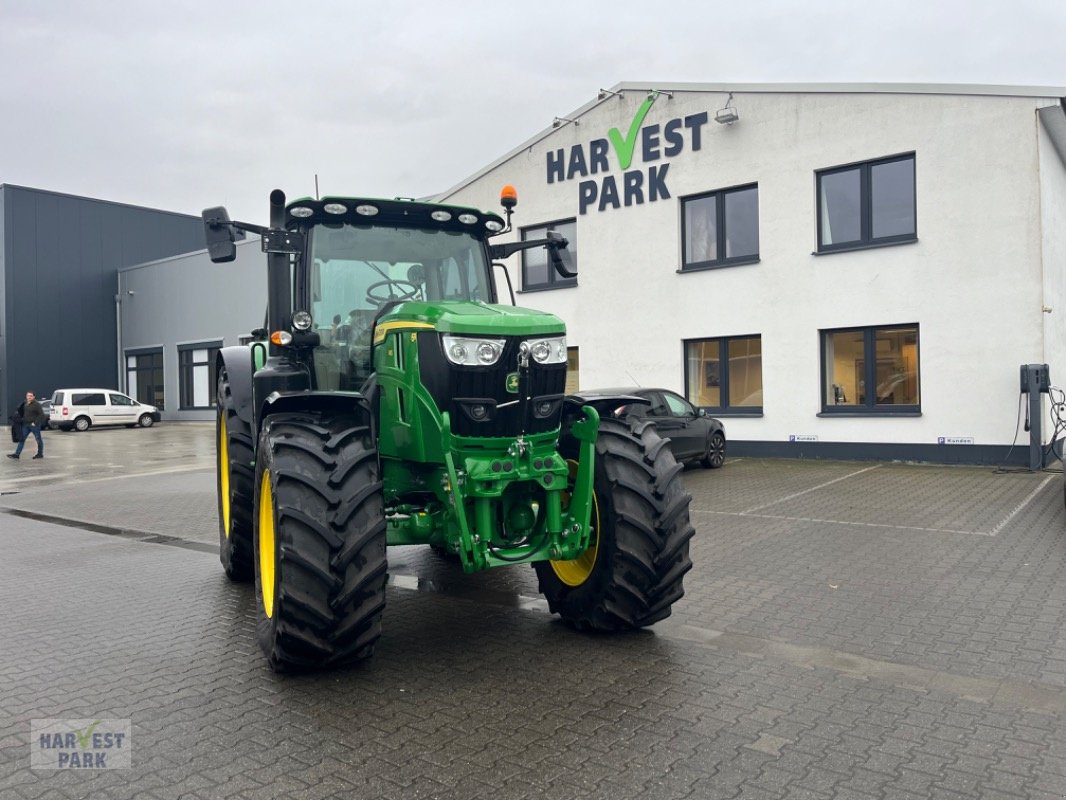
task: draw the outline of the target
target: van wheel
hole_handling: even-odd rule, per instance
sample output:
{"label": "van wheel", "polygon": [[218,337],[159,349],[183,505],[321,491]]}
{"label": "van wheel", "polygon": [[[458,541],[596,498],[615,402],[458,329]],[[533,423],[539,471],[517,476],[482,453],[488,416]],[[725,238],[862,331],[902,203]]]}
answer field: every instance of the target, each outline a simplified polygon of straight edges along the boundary
{"label": "van wheel", "polygon": [[146,413],[147,414],[142,414],[138,421],[139,426],[143,428],[147,428],[151,427],[154,423],[154,419],[151,415]]}
{"label": "van wheel", "polygon": [[76,431],[83,432],[88,430],[91,425],[89,418],[83,416],[75,419],[73,426]]}

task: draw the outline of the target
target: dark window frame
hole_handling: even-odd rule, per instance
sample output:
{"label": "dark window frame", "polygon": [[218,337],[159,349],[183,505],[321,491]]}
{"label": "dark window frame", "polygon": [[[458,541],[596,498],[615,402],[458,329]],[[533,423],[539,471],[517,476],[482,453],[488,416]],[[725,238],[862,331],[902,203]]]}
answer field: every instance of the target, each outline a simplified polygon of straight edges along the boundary
{"label": "dark window frame", "polygon": [[[819,331],[820,361],[820,379],[821,411],[817,416],[871,416],[878,417],[921,416],[921,344],[920,323],[908,323],[823,329]],[[868,387],[877,387],[876,334],[880,331],[916,330],[918,404],[876,404],[877,391],[869,391],[862,405],[834,405],[828,396],[829,370],[826,357],[827,336],[840,333],[863,332],[864,385]]]}
{"label": "dark window frame", "polygon": [[[179,410],[205,410],[214,409],[217,404],[216,392],[217,388],[216,357],[223,344],[221,340],[184,344],[177,346],[178,362],[178,392]],[[208,366],[208,394],[209,404],[205,406],[192,405],[192,399],[195,394],[195,367]],[[198,350],[208,350],[206,361],[192,361],[192,354]]]}
{"label": "dark window frame", "polygon": [[166,374],[166,355],[163,347],[149,347],[145,348],[132,348],[124,351],[125,381],[128,385],[128,376],[131,369],[127,360],[131,357],[137,359],[147,356],[153,357],[159,355],[161,365],[144,367],[138,365],[132,368],[135,373],[146,372],[154,372],[158,370],[160,377],[159,383],[163,391],[163,400],[155,397],[155,384],[153,375],[151,397],[142,400],[138,395],[137,386],[132,387],[126,386],[126,394],[139,403],[155,406],[159,411],[164,411],[167,387]]}
{"label": "dark window frame", "polygon": [[[762,351],[762,333],[716,337],[701,337],[682,340],[683,377],[684,393],[679,395],[698,410],[702,408],[706,412],[715,416],[762,416],[764,412],[764,405],[754,406],[730,406],[729,401],[729,341],[736,340],[758,339],[760,343],[760,355]],[[719,395],[723,404],[718,406],[702,405],[688,400],[690,381],[692,377],[689,367],[688,349],[689,345],[706,342],[718,342],[720,367],[719,378]],[[760,385],[765,392],[762,371],[760,367]]]}
{"label": "dark window frame", "polygon": [[[678,271],[682,273],[759,263],[761,246],[759,212],[759,191],[758,181],[685,196],[680,198],[681,226],[681,267]],[[716,251],[720,254],[726,253],[726,204],[725,199],[728,194],[755,189],[756,193],[755,238],[757,245],[757,253],[733,257],[722,256],[717,259],[687,263],[687,224],[686,203],[714,196],[716,200],[715,204],[716,218]]]}
{"label": "dark window frame", "polygon": [[[527,280],[527,270],[526,259],[528,251],[522,251],[520,268],[521,276],[521,286],[520,293],[525,292],[544,291],[575,287],[579,284],[577,277],[567,278],[560,276],[551,264],[550,258],[547,259],[547,271],[548,279],[547,283],[529,284]],[[528,236],[529,232],[538,230],[553,231],[557,225],[573,224],[576,238],[577,228],[577,217],[557,219],[546,223],[540,223],[519,228],[520,241],[525,241],[531,238],[538,238]],[[572,264],[573,270],[578,271],[578,265],[575,251],[571,250]],[[544,251],[546,259],[548,253]],[[568,244],[575,244],[568,241]]]}
{"label": "dark window frame", "polygon": [[[912,151],[885,157],[822,169],[815,172],[815,212],[816,216],[817,254],[868,249],[917,241],[917,205],[916,152]],[[911,161],[914,194],[912,200],[912,214],[913,232],[879,237],[873,237],[873,202],[871,172],[874,167],[907,160]],[[859,169],[860,239],[831,244],[823,244],[822,181],[824,177],[847,172]]]}

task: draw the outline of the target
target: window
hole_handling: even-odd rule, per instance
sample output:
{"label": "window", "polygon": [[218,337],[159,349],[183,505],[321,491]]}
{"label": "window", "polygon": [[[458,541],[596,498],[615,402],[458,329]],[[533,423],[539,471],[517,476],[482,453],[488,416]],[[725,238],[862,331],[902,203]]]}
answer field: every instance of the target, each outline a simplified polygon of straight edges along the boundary
{"label": "window", "polygon": [[211,408],[215,406],[216,398],[216,357],[221,346],[220,342],[181,346],[178,351],[179,361],[179,397],[181,409]]}
{"label": "window", "polygon": [[919,330],[917,324],[822,331],[823,413],[914,413],[920,411],[919,376]]}
{"label": "window", "polygon": [[162,349],[139,351],[127,351],[126,359],[127,373],[127,391],[139,402],[157,407],[160,411],[164,410],[164,377]]}
{"label": "window", "polygon": [[[522,286],[524,291],[568,287],[577,285],[577,278],[563,278],[551,265],[547,249],[542,246],[522,251]],[[568,241],[568,250],[572,263],[572,268],[576,271],[578,267],[576,220],[567,220],[536,227],[523,228],[521,232],[521,241],[526,241],[546,238],[547,232],[552,231],[559,233]]]}
{"label": "window", "polygon": [[71,406],[102,406],[106,404],[104,393],[72,393]]}
{"label": "window", "polygon": [[125,395],[114,393],[109,393],[110,405],[115,406],[130,407],[135,405],[134,401]]}
{"label": "window", "polygon": [[761,413],[763,404],[761,349],[761,335],[693,340],[685,342],[685,379],[687,399],[696,406],[710,409],[716,412]]}
{"label": "window", "polygon": [[567,367],[565,387],[564,390],[566,394],[576,394],[579,390],[579,349],[576,347],[567,347]]}
{"label": "window", "polygon": [[758,188],[753,185],[709,193],[682,199],[682,235],[684,246],[683,270],[707,268],[757,262],[759,257]]}
{"label": "window", "polygon": [[818,232],[818,252],[828,252],[916,240],[915,155],[911,154],[817,172]]}

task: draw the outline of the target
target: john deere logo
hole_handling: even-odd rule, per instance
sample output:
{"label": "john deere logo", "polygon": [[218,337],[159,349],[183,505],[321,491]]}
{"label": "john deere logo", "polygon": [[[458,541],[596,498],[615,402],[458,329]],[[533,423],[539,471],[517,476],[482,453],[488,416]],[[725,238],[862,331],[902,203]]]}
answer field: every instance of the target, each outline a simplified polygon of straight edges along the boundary
{"label": "john deere logo", "polygon": [[508,374],[506,377],[505,386],[507,392],[517,394],[519,390],[519,376],[517,372],[513,372]]}

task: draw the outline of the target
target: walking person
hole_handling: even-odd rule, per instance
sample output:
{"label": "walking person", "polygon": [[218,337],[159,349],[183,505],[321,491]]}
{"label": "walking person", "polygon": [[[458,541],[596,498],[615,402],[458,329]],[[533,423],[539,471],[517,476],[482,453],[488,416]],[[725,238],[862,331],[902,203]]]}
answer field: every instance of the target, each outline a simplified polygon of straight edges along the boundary
{"label": "walking person", "polygon": [[43,441],[41,433],[41,427],[45,419],[45,415],[41,406],[37,400],[34,393],[31,391],[26,393],[26,397],[22,412],[23,422],[23,429],[21,437],[14,454],[8,454],[9,458],[15,459],[19,458],[28,437],[32,433],[36,439],[37,447],[37,453],[33,456],[34,460],[43,458]]}

